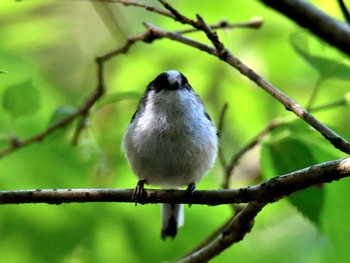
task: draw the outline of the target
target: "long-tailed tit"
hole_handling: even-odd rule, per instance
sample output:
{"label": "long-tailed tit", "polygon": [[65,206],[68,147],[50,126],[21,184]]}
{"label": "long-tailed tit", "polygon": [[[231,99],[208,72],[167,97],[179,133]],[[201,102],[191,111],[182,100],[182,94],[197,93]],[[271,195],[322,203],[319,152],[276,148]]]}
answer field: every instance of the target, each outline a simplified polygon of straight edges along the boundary
{"label": "long-tailed tit", "polygon": [[[135,190],[137,196],[143,190],[144,183],[172,189],[187,186],[188,192],[193,192],[196,184],[208,171],[212,166],[216,156],[218,147],[217,132],[200,98],[191,87],[186,77],[178,71],[170,70],[159,74],[148,86],[128,127],[123,140],[123,146],[125,154],[132,169],[139,179],[138,185]],[[168,204],[162,204],[162,228],[161,235],[164,240],[168,236],[175,237],[178,227],[182,226],[184,221],[183,204]]]}

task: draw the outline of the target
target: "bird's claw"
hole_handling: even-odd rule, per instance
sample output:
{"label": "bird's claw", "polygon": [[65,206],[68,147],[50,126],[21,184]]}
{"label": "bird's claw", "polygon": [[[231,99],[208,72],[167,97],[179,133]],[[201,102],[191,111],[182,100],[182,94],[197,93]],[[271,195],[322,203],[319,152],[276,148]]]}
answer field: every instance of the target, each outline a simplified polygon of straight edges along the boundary
{"label": "bird's claw", "polygon": [[[190,183],[187,188],[185,192],[186,196],[190,201],[192,197],[193,198],[195,194],[196,184],[194,183]],[[191,207],[191,205],[193,204],[189,203],[189,207]]]}
{"label": "bird's claw", "polygon": [[147,180],[139,180],[137,184],[133,193],[132,199],[135,203],[135,207],[138,203],[143,204],[144,204],[146,199],[147,199],[147,193],[145,189],[144,190],[144,185],[146,181]]}

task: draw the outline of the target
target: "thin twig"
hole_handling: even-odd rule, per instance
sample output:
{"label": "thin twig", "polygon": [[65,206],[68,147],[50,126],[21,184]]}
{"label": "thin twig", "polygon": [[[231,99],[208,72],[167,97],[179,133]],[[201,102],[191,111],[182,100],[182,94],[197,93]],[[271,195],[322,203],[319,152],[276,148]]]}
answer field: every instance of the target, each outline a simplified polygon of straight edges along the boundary
{"label": "thin twig", "polygon": [[42,141],[56,130],[64,127],[69,124],[73,121],[79,116],[83,116],[87,112],[89,111],[96,101],[100,98],[103,93],[103,89],[101,90],[99,86],[87,100],[76,112],[61,120],[52,125],[44,131],[36,135],[31,137],[24,140],[19,140],[21,139],[16,138],[16,143],[12,143],[6,148],[0,151],[0,158],[2,158],[7,155],[8,155],[21,148],[24,148],[34,143],[37,143]]}
{"label": "thin twig", "polygon": [[[269,82],[255,72],[236,57],[227,49],[220,49],[219,53],[217,49],[181,35],[170,32],[155,26],[149,23],[145,23],[145,25],[151,33],[159,38],[168,38],[196,48],[207,53],[217,57],[224,61],[236,69],[242,74],[254,82],[284,105],[286,109],[291,111],[310,125],[323,135],[334,147],[346,153],[350,154],[350,143],[344,139],[318,120],[311,114],[298,104],[291,98],[286,95]],[[215,44],[220,48],[220,42]]]}
{"label": "thin twig", "polygon": [[[234,170],[238,164],[241,158],[250,150],[260,143],[262,139],[266,137],[270,132],[284,124],[285,122],[279,120],[275,120],[271,122],[261,131],[248,143],[244,146],[234,155],[232,157],[229,164],[223,167],[226,167],[225,172],[225,180],[223,184],[223,189],[229,189],[229,183],[234,172]],[[332,108],[342,106],[347,106],[348,104],[347,99],[342,99],[331,103],[311,108],[309,111],[312,112],[331,109]],[[220,154],[219,157],[220,159]]]}
{"label": "thin twig", "polygon": [[[313,185],[331,181],[350,176],[350,159],[345,159],[321,164],[278,177],[270,179],[259,185],[237,189],[209,191],[196,191],[196,195],[189,199],[184,191],[147,190],[147,197],[144,203],[152,203],[171,202],[214,205],[251,202],[244,209],[235,216],[229,226],[218,239],[207,246],[189,256],[188,262],[202,262],[212,258],[234,243],[240,241],[250,230],[252,226],[252,221],[267,202],[273,202],[291,193]],[[13,150],[43,139],[52,132],[51,128],[57,129],[67,124],[77,117],[81,116],[81,123],[77,126],[76,139],[83,128],[89,112],[95,103],[104,93],[103,64],[109,59],[127,51],[135,43],[139,41],[150,42],[163,37],[178,41],[195,47],[219,58],[234,67],[277,99],[288,109],[304,120],[321,133],[328,140],[338,148],[345,152],[350,153],[349,143],[321,123],[299,105],[261,77],[231,54],[220,41],[212,26],[208,25],[201,16],[197,15],[197,21],[185,17],[163,0],[159,0],[170,12],[135,1],[101,0],[98,2],[117,2],[127,5],[139,6],[153,12],[175,19],[179,22],[193,26],[195,29],[180,31],[171,33],[146,23],[148,31],[135,37],[129,39],[123,47],[97,58],[98,72],[98,84],[95,91],[78,111],[50,128],[46,131],[25,141],[17,141],[12,144]],[[75,202],[132,202],[132,189],[69,189],[67,190],[46,190],[0,191],[0,203],[6,204],[11,203],[46,203],[55,204]],[[203,44],[179,35],[198,30],[202,30],[213,44],[215,48]],[[250,149],[260,141],[259,136],[246,147],[242,149],[241,153]],[[231,174],[237,162],[233,157],[228,167]],[[237,160],[243,154],[237,153]]]}
{"label": "thin twig", "polygon": [[79,136],[81,132],[85,127],[87,122],[88,115],[90,111],[90,110],[99,99],[104,94],[105,90],[105,86],[103,72],[105,71],[103,70],[104,62],[108,59],[102,59],[98,58],[96,59],[97,67],[97,87],[95,95],[93,96],[88,100],[86,102],[87,107],[81,112],[81,117],[80,121],[77,126],[77,127],[73,136],[73,145],[76,145],[78,142]]}
{"label": "thin twig", "polygon": [[[257,84],[284,105],[286,109],[294,112],[297,116],[301,118],[322,134],[334,147],[346,153],[350,154],[350,143],[318,120],[311,114],[298,104],[266,80],[260,76],[236,57],[227,49],[225,48],[223,44],[219,39],[216,33],[208,25],[200,15],[197,15],[197,21],[194,21],[184,16],[177,11],[169,4],[163,0],[159,0],[168,10],[174,14],[176,20],[193,26],[198,29],[203,30],[207,37],[212,43],[216,49],[212,48],[197,42],[195,47],[212,55],[214,55],[232,66],[245,76]],[[166,32],[165,37],[181,42],[181,38],[173,35],[169,32]],[[153,31],[157,30],[160,33],[164,33],[164,30],[158,28],[149,24],[148,24],[147,28]],[[195,41],[187,39],[182,39],[187,45],[193,44]]]}
{"label": "thin twig", "polygon": [[171,12],[175,20],[181,23],[186,24],[193,26],[193,27],[198,29],[197,27],[197,23],[193,20],[189,18],[188,18],[180,13],[167,2],[163,0],[159,0],[160,3],[167,9]]}
{"label": "thin twig", "polygon": [[159,14],[170,18],[174,18],[174,17],[171,12],[164,10],[146,3],[138,2],[139,1],[125,0],[87,0],[89,1],[105,3],[120,3],[124,5],[125,6],[131,6],[140,7],[152,12],[158,13]]}
{"label": "thin twig", "polygon": [[325,79],[321,76],[319,76],[314,87],[308,102],[306,108],[309,112],[311,107],[312,108],[314,102],[317,96],[319,91],[320,91],[321,87],[322,84]]}
{"label": "thin twig", "polygon": [[56,130],[61,128],[67,125],[73,121],[80,116],[81,118],[73,136],[73,144],[77,144],[80,133],[84,129],[86,120],[90,110],[101,97],[104,93],[104,88],[105,86],[103,74],[104,74],[104,63],[110,59],[120,54],[126,53],[132,45],[139,41],[150,42],[155,38],[151,33],[147,31],[143,33],[129,38],[128,38],[127,42],[121,47],[117,49],[100,56],[96,58],[97,68],[97,85],[95,91],[91,95],[76,112],[72,114],[51,126],[43,132],[29,138],[22,140],[17,139],[15,144],[11,143],[8,147],[0,151],[0,158],[1,158],[12,153],[16,150],[23,148],[32,144],[40,142]]}
{"label": "thin twig", "polygon": [[247,144],[236,153],[231,159],[229,163],[226,167],[225,176],[225,180],[223,184],[223,189],[228,189],[229,187],[229,183],[232,176],[235,168],[239,162],[239,161],[243,156],[243,155],[254,147],[261,142],[261,140],[273,130],[281,125],[284,122],[282,122],[278,120],[274,120],[259,133]]}
{"label": "thin twig", "polygon": [[349,105],[349,101],[345,98],[330,103],[318,106],[316,106],[310,109],[311,112],[315,112],[319,111],[332,109],[336,107],[347,106]]}
{"label": "thin twig", "polygon": [[[147,11],[154,12],[167,17],[172,18],[174,19],[175,17],[173,13],[169,11],[161,9],[155,6],[145,3],[136,1],[128,0],[87,0],[90,1],[96,2],[115,3],[119,3],[124,5],[125,6],[131,6],[140,7],[146,9]],[[243,28],[258,29],[262,26],[263,22],[264,21],[260,18],[253,18],[246,22],[234,23],[230,23],[226,20],[222,20],[215,24],[209,25],[213,29],[226,29]],[[190,28],[192,29],[188,29],[177,31],[175,33],[184,34],[195,32],[199,30],[198,29]]]}
{"label": "thin twig", "polygon": [[177,262],[185,263],[206,262],[218,255],[233,244],[238,242],[242,240],[246,234],[250,232],[252,227],[254,223],[254,219],[257,215],[263,208],[266,204],[265,203],[251,202],[239,213],[233,219],[226,230],[223,232],[219,238],[200,250]]}
{"label": "thin twig", "polygon": [[226,161],[224,156],[222,150],[221,144],[220,144],[222,132],[223,131],[224,123],[225,116],[228,108],[228,104],[226,103],[225,103],[221,110],[218,124],[218,128],[217,133],[219,144],[218,157],[220,162],[223,169],[224,170],[226,170]]}
{"label": "thin twig", "polygon": [[[241,28],[254,29],[258,29],[262,26],[263,22],[263,20],[259,18],[252,18],[252,19],[246,22],[236,23],[230,23],[226,20],[222,20],[215,24],[211,24],[210,27],[210,28],[215,29],[230,29]],[[193,29],[182,30],[180,31],[176,31],[173,33],[184,34],[195,32],[198,32],[198,29],[196,29],[192,28]]]}
{"label": "thin twig", "polygon": [[348,24],[350,24],[350,14],[343,0],[338,0],[338,3],[340,8],[342,12],[344,17]]}
{"label": "thin twig", "polygon": [[[152,42],[153,40],[157,38],[157,36],[154,36],[151,32],[147,31],[145,32],[128,38],[126,42],[122,47],[118,48],[96,58],[96,62],[98,66],[97,78],[98,80],[98,86],[104,87],[104,82],[103,75],[104,69],[103,69],[105,62],[121,54],[123,54],[127,53],[130,48],[136,43],[142,41],[148,43]],[[87,112],[84,112],[75,132],[74,137],[73,144],[77,144],[81,131],[85,128],[85,124],[87,120],[87,116],[89,112],[90,111],[85,111]]]}
{"label": "thin twig", "polygon": [[[127,42],[121,47],[96,58],[97,68],[98,83],[95,91],[77,111],[71,115],[68,116],[37,135],[31,137],[24,140],[16,139],[16,144],[11,144],[6,148],[0,151],[0,158],[1,158],[14,152],[19,149],[26,147],[34,143],[40,142],[54,131],[67,125],[80,116],[80,119],[73,135],[72,144],[74,145],[78,144],[79,137],[82,131],[86,127],[89,111],[104,93],[103,72],[103,64],[110,59],[119,55],[127,53],[131,46],[138,42],[150,43],[154,40],[162,37],[154,35],[150,30],[145,32],[128,38]],[[241,23],[243,27],[244,24],[254,26],[254,24],[259,25],[259,19],[256,23],[252,20],[250,21]],[[148,10],[156,11],[158,9],[147,8],[147,5],[139,4],[138,6],[146,8]],[[122,1],[112,1],[115,2],[119,2],[134,4],[138,2]],[[195,31],[188,31],[185,30],[176,32],[180,33],[189,33]],[[224,23],[221,23],[222,29],[228,26]],[[218,24],[214,24],[213,27],[220,27],[220,21]],[[229,27],[235,27],[235,24],[228,24]]]}
{"label": "thin twig", "polygon": [[228,218],[230,219],[226,221],[213,232],[210,233],[202,242],[197,245],[184,255],[182,257],[180,260],[184,259],[196,252],[204,248],[205,247],[219,236],[224,230],[228,228],[229,224],[232,222],[233,216],[232,218]]}

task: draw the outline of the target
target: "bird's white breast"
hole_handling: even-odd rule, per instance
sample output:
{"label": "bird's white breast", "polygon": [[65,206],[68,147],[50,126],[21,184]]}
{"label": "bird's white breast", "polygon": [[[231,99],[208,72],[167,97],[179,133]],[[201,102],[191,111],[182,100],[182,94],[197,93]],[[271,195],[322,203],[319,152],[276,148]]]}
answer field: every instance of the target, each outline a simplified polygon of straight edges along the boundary
{"label": "bird's white breast", "polygon": [[176,187],[183,186],[193,183],[197,183],[204,174],[209,170],[213,163],[217,152],[217,141],[216,130],[212,123],[204,114],[205,110],[203,105],[192,90],[183,89],[179,90],[162,90],[158,92],[150,91],[147,97],[147,103],[137,113],[134,120],[130,124],[124,137],[123,146],[128,160],[137,176],[141,179],[145,179],[148,183],[165,187]]}

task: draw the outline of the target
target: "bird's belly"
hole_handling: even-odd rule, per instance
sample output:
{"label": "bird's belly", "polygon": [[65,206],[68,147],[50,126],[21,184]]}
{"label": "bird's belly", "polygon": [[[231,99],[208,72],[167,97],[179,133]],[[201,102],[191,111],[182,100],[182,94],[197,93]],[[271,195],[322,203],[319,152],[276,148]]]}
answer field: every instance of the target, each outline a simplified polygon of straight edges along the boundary
{"label": "bird's belly", "polygon": [[210,141],[205,141],[205,137],[200,141],[188,140],[179,138],[178,135],[171,135],[167,134],[166,136],[158,135],[145,138],[141,141],[137,150],[138,154],[132,165],[136,173],[140,179],[145,179],[147,183],[165,187],[179,187],[198,182],[201,178],[209,169],[213,161],[214,157],[212,148],[215,145],[210,145]]}

